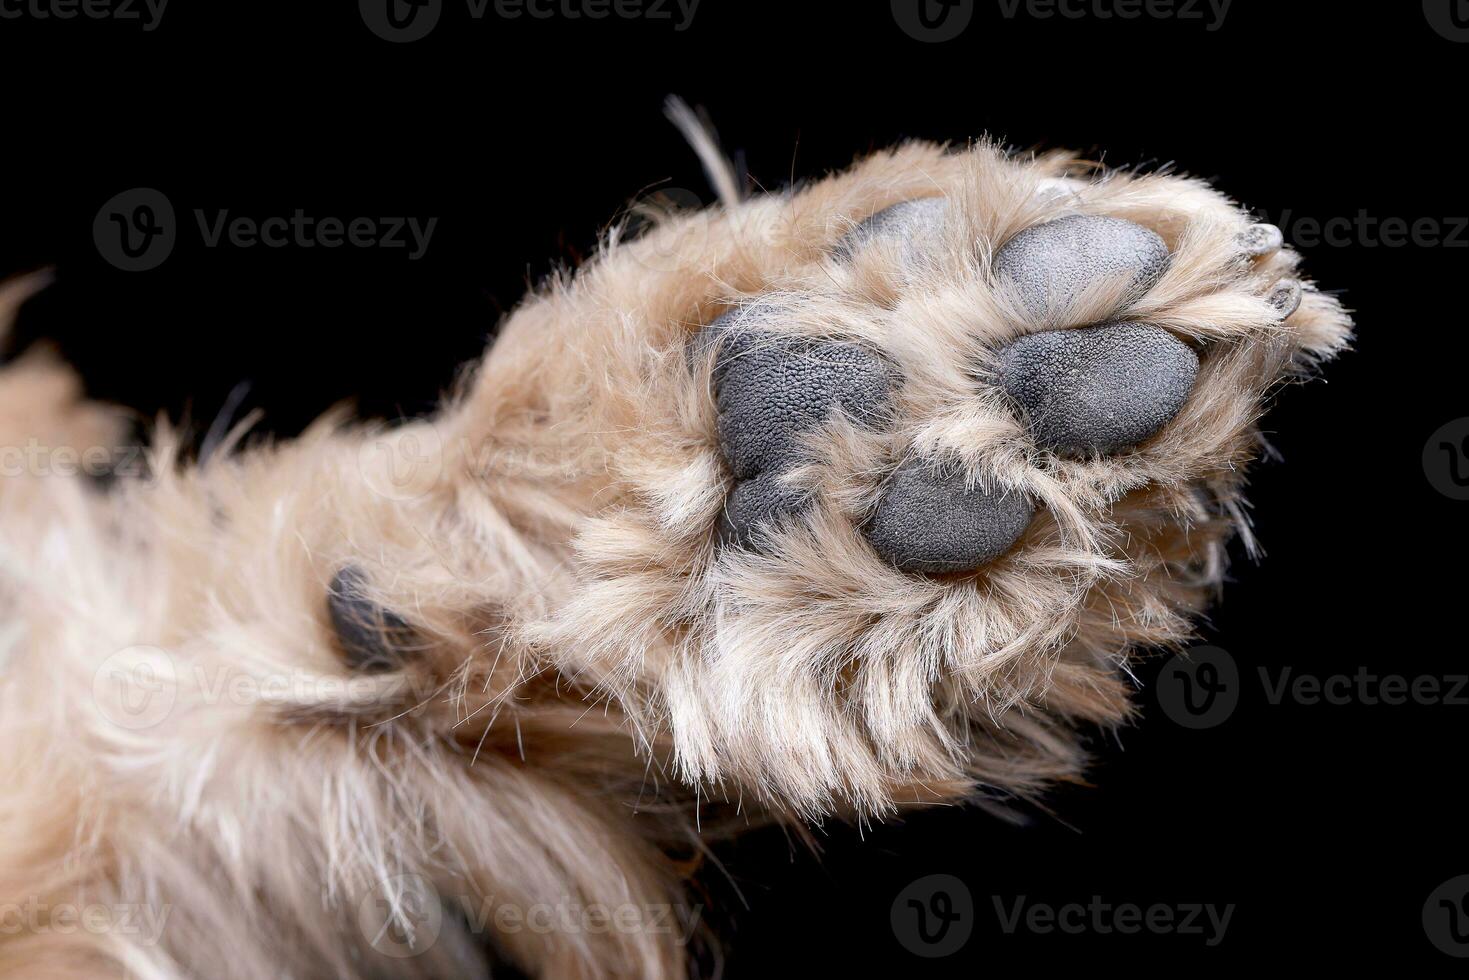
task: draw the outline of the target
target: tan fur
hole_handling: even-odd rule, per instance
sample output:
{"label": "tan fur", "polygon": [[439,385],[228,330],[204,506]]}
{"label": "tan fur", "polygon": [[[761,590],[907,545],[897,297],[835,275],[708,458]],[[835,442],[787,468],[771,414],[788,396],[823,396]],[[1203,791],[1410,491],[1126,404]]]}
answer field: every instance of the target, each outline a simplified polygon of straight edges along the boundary
{"label": "tan fur", "polygon": [[[1127,719],[1129,656],[1182,643],[1223,572],[1222,542],[1239,527],[1242,468],[1260,449],[1255,423],[1269,390],[1343,348],[1351,325],[1337,301],[1308,286],[1300,311],[1280,323],[1263,296],[1298,260],[1289,250],[1249,268],[1234,250],[1248,217],[1202,181],[1090,171],[1068,157],[1009,158],[985,143],[960,152],[914,143],[804,189],[672,218],[634,242],[613,231],[598,259],[526,300],[459,394],[431,419],[384,431],[327,419],[289,445],[253,445],[186,464],[166,429],[154,441],[149,474],[101,495],[80,479],[22,474],[0,481],[0,636],[5,656],[0,698],[0,903],[144,903],[172,908],[158,944],[120,933],[0,932],[0,972],[18,976],[421,976],[472,969],[479,939],[544,977],[678,977],[690,953],[677,936],[651,928],[466,931],[454,920],[419,957],[383,957],[353,919],[366,895],[408,901],[394,881],[418,875],[448,901],[487,896],[513,906],[668,905],[686,925],[698,917],[681,885],[706,836],[762,819],[881,818],[903,806],[983,795],[1032,794],[1083,769],[1082,729]],[[708,362],[690,372],[683,353],[691,334],[727,308],[775,294],[790,302],[789,330],[849,337],[883,351],[902,371],[897,428],[877,434],[836,419],[811,438],[802,477],[825,490],[811,519],[779,528],[760,554],[718,549],[712,532],[730,484],[717,449]],[[1009,409],[980,383],[991,352],[1018,333],[1124,315],[1144,318],[1206,345],[1199,383],[1182,414],[1142,448],[1104,462],[1068,462],[1035,449]],[[926,580],[882,563],[855,529],[893,464],[913,452],[938,453],[980,478],[1027,490],[1045,505],[1019,546],[975,575]],[[1175,256],[1163,281],[1129,307],[1103,288],[1035,323],[987,275],[994,249],[1021,228],[1073,210],[1125,217],[1159,231]],[[348,563],[364,571],[376,601],[409,619],[425,642],[405,671],[353,677],[333,639],[323,597],[333,574]],[[72,445],[113,439],[56,364],[40,370],[49,402],[13,401],[39,370],[24,360],[0,372],[0,433],[6,445],[37,432]],[[853,224],[893,202],[936,193],[950,196],[958,217],[937,256],[917,264],[881,245],[839,265],[830,248]],[[98,670],[118,651],[139,647],[175,685],[168,716],[142,730],[120,727]],[[217,696],[228,678],[279,687],[269,695]]]}

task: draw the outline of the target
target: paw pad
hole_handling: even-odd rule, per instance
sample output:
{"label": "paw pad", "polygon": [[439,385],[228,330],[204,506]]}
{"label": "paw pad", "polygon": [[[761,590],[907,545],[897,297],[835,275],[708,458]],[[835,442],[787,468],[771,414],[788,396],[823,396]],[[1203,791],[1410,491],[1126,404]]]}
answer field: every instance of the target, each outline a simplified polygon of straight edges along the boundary
{"label": "paw pad", "polygon": [[1141,294],[1165,272],[1170,258],[1167,246],[1155,232],[1128,221],[1104,216],[1074,215],[1027,228],[1011,238],[996,254],[993,265],[998,280],[1010,283],[1029,314],[1039,319],[1067,307],[1077,296],[1100,282],[1124,278],[1132,295]]}
{"label": "paw pad", "polygon": [[[725,505],[722,537],[749,545],[754,528],[801,512],[809,496],[787,478],[801,462],[802,436],[839,410],[857,424],[875,428],[891,421],[894,370],[876,353],[853,343],[783,333],[777,306],[758,303],[724,315],[700,331],[690,349],[691,356],[712,354],[719,445],[736,481]],[[1188,399],[1200,366],[1195,351],[1164,329],[1144,323],[1116,322],[1027,334],[997,351],[993,374],[1038,445],[1069,456],[1114,453],[1139,445],[1174,418]],[[860,528],[877,554],[898,568],[915,573],[942,574],[970,571],[1004,554],[1021,538],[1034,516],[1034,502],[1020,490],[991,486],[982,476],[920,458],[900,465],[885,481],[875,507]],[[1116,218],[1076,214],[1031,227],[1013,236],[994,256],[994,276],[1037,319],[1064,312],[1086,291],[1121,282],[1124,301],[1145,292],[1167,270],[1171,256],[1162,238],[1147,228]],[[945,198],[924,198],[894,205],[860,222],[834,249],[842,259],[879,240],[898,244],[903,260],[922,256],[941,241],[949,206]],[[1269,299],[1281,311],[1293,303],[1289,282],[1283,282]],[[1268,233],[1257,232],[1251,248],[1269,246]]]}
{"label": "paw pad", "polygon": [[1159,327],[1136,323],[1121,323],[1087,328],[1047,331],[1024,336],[999,352],[997,368],[1001,386],[1023,410],[1028,429],[1040,445],[1064,454],[1111,453],[1132,447],[1151,436],[1176,415],[1188,397],[1199,367],[1197,355],[1186,345]]}
{"label": "paw pad", "polygon": [[415,631],[409,623],[392,611],[378,606],[363,594],[366,581],[362,571],[352,566],[346,566],[333,577],[327,592],[327,611],[338,644],[351,668],[368,674],[400,668],[419,645]]}
{"label": "paw pad", "polygon": [[1000,556],[1016,542],[1032,520],[1035,507],[1022,493],[1004,492],[969,486],[962,471],[946,472],[919,461],[899,468],[888,480],[882,499],[864,532],[878,554],[902,570],[935,574],[970,571]]}
{"label": "paw pad", "polygon": [[947,199],[940,196],[904,201],[879,211],[860,222],[834,249],[838,258],[849,258],[868,243],[877,240],[895,241],[900,243],[906,258],[910,259],[934,249],[941,240],[949,206]]}
{"label": "paw pad", "polygon": [[886,411],[890,395],[889,371],[881,358],[856,344],[791,336],[774,332],[779,312],[757,307],[724,315],[704,329],[695,350],[715,345],[714,378],[719,440],[724,456],[738,482],[726,508],[727,533],[743,541],[756,524],[799,510],[802,497],[779,478],[800,462],[799,434],[820,424],[837,408],[859,424],[872,423]]}

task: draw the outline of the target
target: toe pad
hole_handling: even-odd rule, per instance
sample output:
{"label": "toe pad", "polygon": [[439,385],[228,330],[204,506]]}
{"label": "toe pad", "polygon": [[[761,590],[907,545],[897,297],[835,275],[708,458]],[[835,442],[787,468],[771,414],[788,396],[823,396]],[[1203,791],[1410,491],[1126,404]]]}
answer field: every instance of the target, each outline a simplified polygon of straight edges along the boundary
{"label": "toe pad", "polygon": [[1076,297],[1097,284],[1122,278],[1135,296],[1161,277],[1169,262],[1169,252],[1163,240],[1151,230],[1123,219],[1090,215],[1074,215],[1027,228],[1010,239],[995,255],[994,270],[999,279],[1010,283],[1030,315],[1039,318],[1064,310]]}
{"label": "toe pad", "polygon": [[741,545],[749,545],[757,527],[771,525],[783,517],[798,513],[808,501],[808,495],[784,481],[781,474],[771,472],[736,481],[727,499],[721,521],[720,538]]}
{"label": "toe pad", "polygon": [[763,306],[721,316],[703,330],[690,347],[692,357],[707,356],[713,346],[714,366],[713,379],[720,449],[736,481],[722,517],[722,538],[748,544],[755,527],[799,511],[808,497],[782,477],[801,462],[800,434],[819,425],[837,408],[858,424],[878,421],[888,410],[891,385],[890,369],[880,357],[857,344],[777,333],[770,329],[780,312]]}
{"label": "toe pad", "polygon": [[1125,323],[1080,329],[1047,331],[1024,336],[999,352],[998,373],[1002,387],[1023,410],[1029,429],[1039,444],[1059,452],[1073,454],[1108,453],[1131,447],[1151,436],[1176,415],[1188,397],[1198,370],[1198,360],[1193,350],[1161,328],[1145,324]]}
{"label": "toe pad", "polygon": [[904,255],[910,260],[933,252],[941,242],[948,210],[948,200],[942,196],[904,201],[877,212],[856,225],[837,245],[835,251],[838,258],[848,258],[869,242],[880,240],[897,242]]}

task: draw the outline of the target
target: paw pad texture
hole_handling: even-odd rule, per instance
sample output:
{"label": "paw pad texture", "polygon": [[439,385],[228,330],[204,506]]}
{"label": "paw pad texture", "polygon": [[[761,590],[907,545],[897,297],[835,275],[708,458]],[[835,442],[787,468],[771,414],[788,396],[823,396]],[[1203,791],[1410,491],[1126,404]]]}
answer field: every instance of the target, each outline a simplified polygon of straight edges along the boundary
{"label": "paw pad texture", "polygon": [[1110,453],[1136,445],[1152,435],[1175,416],[1187,399],[1200,366],[1195,352],[1164,329],[1147,324],[1122,323],[1079,329],[1046,331],[1025,336],[999,351],[997,367],[1001,386],[1024,411],[1029,430],[1039,444],[1064,454]]}
{"label": "paw pad texture", "polygon": [[979,487],[969,488],[961,471],[945,472],[920,461],[902,466],[890,477],[879,506],[863,531],[878,554],[904,571],[937,574],[970,571],[1000,556],[1016,542],[1034,517],[1033,503],[1019,492],[991,492]]}
{"label": "paw pad texture", "polygon": [[721,522],[720,534],[722,538],[747,545],[756,526],[770,523],[784,516],[797,514],[809,500],[806,494],[783,481],[779,472],[767,472],[737,481],[727,498]]}
{"label": "paw pad texture", "polygon": [[727,314],[708,326],[696,344],[717,344],[714,378],[720,448],[738,482],[725,508],[726,533],[744,541],[756,525],[799,510],[804,497],[777,477],[800,463],[799,434],[822,423],[836,407],[861,425],[878,419],[888,407],[891,381],[887,365],[876,354],[850,343],[779,334],[750,325],[770,315],[763,310],[751,315]]}
{"label": "paw pad texture", "polygon": [[849,257],[869,242],[881,239],[901,242],[908,257],[912,259],[932,250],[941,242],[948,209],[948,199],[941,197],[930,197],[901,202],[873,214],[854,227],[835,247],[838,257]]}
{"label": "paw pad texture", "polygon": [[1135,295],[1148,287],[1166,270],[1170,258],[1167,246],[1155,232],[1126,220],[1103,216],[1074,215],[1027,228],[1011,238],[994,256],[995,275],[1013,284],[1027,311],[1036,318],[1065,308],[1076,296],[1098,283],[1124,278]]}

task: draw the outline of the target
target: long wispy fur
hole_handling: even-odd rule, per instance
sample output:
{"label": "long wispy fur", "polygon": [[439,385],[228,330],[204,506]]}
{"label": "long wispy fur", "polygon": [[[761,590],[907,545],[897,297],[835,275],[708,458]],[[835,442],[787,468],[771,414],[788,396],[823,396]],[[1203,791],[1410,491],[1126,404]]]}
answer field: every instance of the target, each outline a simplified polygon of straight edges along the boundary
{"label": "long wispy fur", "polygon": [[[701,944],[701,912],[683,886],[709,838],[762,820],[881,819],[908,805],[1031,795],[1083,771],[1086,732],[1127,720],[1129,657],[1182,644],[1222,576],[1224,540],[1241,529],[1243,469],[1261,448],[1255,424],[1270,391],[1344,348],[1351,323],[1336,300],[1308,284],[1300,310],[1282,321],[1264,297],[1299,261],[1289,249],[1256,264],[1241,262],[1236,240],[1250,218],[1200,180],[1096,171],[1067,156],[1016,157],[983,142],[962,150],[909,143],[805,188],[741,201],[731,178],[721,206],[672,217],[634,241],[614,227],[597,259],[527,298],[460,391],[434,417],[389,429],[328,417],[292,443],[249,443],[192,463],[166,427],[153,440],[142,471],[101,492],[83,475],[7,471],[0,494],[0,911],[29,908],[29,927],[0,930],[0,974],[30,977],[478,976],[494,957],[542,977],[681,977]],[[779,295],[791,331],[851,338],[881,351],[902,373],[894,424],[878,434],[836,418],[811,437],[803,479],[822,490],[814,514],[772,530],[757,552],[721,547],[713,532],[731,482],[718,452],[709,364],[685,356],[690,336],[725,310]],[[1201,376],[1181,415],[1139,449],[1106,460],[1068,461],[1040,451],[985,380],[991,352],[1023,332],[1119,317],[1155,322],[1200,345]],[[1030,494],[1044,506],[1018,546],[973,576],[932,579],[905,574],[880,561],[856,529],[897,461],[919,451]],[[1140,300],[1103,287],[1037,323],[988,274],[994,250],[1022,227],[1075,211],[1120,216],[1157,230],[1174,254],[1168,273]],[[58,361],[28,357],[0,370],[0,443],[112,447],[122,422],[78,398],[76,379]],[[327,593],[342,568],[354,568],[365,599],[407,622],[417,640],[392,670],[354,673],[332,629]],[[943,194],[952,201],[946,238],[922,263],[880,244],[841,264],[832,246],[861,219],[903,199]],[[159,930],[45,928],[66,905],[152,912]],[[597,907],[622,913],[625,927],[598,928]]]}

